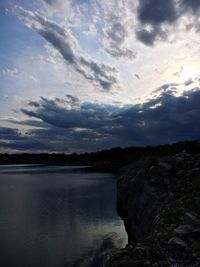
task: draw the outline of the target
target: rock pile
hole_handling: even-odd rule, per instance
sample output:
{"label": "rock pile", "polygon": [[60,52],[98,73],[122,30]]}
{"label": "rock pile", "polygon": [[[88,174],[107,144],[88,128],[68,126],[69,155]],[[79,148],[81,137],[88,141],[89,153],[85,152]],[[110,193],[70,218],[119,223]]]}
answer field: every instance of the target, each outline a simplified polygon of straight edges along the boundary
{"label": "rock pile", "polygon": [[123,220],[128,235],[129,241],[127,246],[111,256],[106,263],[106,267],[133,267],[137,266],[170,267],[200,267],[200,154],[196,155],[190,155],[184,152],[175,156],[156,159],[146,159],[124,168],[117,182],[117,190],[118,212]]}

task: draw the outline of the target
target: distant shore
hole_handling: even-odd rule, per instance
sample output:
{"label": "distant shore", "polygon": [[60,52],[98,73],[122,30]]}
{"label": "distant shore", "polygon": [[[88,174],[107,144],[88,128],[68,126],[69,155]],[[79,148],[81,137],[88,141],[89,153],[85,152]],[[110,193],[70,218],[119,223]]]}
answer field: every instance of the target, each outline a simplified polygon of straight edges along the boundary
{"label": "distant shore", "polygon": [[172,144],[167,144],[154,146],[138,147],[128,147],[124,148],[118,147],[113,148],[96,152],[89,152],[77,154],[77,153],[70,154],[48,153],[30,153],[12,154],[0,153],[0,165],[19,164],[34,164],[51,165],[86,166],[91,169],[106,172],[116,172],[122,167],[131,163],[142,159],[148,157],[153,157],[168,156],[172,155],[186,151],[191,154],[195,154],[200,153],[200,140],[195,140],[193,141],[183,141]]}

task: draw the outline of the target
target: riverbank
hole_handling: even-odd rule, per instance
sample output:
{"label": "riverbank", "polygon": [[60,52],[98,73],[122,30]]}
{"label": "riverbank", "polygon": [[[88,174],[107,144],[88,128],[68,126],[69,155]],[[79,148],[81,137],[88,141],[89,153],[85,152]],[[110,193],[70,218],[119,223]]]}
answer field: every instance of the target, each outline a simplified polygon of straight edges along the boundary
{"label": "riverbank", "polygon": [[160,157],[173,155],[179,153],[184,150],[191,154],[195,154],[200,153],[200,141],[196,140],[192,141],[187,141],[179,142],[172,144],[167,144],[154,146],[138,147],[116,147],[109,149],[99,151],[95,152],[75,153],[70,154],[50,153],[26,153],[14,154],[0,153],[0,165],[27,164],[51,165],[70,166],[92,166],[94,170],[98,171],[107,172],[118,172],[120,168],[124,166],[151,156],[156,157]]}
{"label": "riverbank", "polygon": [[123,220],[128,235],[129,241],[126,247],[111,255],[105,266],[108,267],[128,267],[151,266],[156,267],[187,266],[200,267],[200,154],[191,155],[184,152],[173,156],[156,158],[147,158],[142,161],[139,161],[123,168],[117,180],[117,190],[118,212]]}

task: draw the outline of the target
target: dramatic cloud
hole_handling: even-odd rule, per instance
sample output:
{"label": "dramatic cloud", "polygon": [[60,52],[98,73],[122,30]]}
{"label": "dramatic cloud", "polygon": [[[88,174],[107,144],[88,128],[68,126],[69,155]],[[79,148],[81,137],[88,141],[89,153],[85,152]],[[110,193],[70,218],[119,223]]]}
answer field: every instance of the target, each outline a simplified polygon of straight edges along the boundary
{"label": "dramatic cloud", "polygon": [[9,140],[23,140],[23,137],[18,129],[4,127],[0,127],[0,140],[8,141]]}
{"label": "dramatic cloud", "polygon": [[[199,88],[193,89],[185,92],[180,96],[174,96],[175,84],[162,85],[163,90],[157,97],[150,99],[144,103],[139,105],[125,106],[122,109],[116,106],[87,103],[80,103],[77,98],[68,95],[65,99],[48,99],[43,97],[38,101],[36,105],[29,101],[28,108],[23,108],[22,112],[29,117],[37,119],[47,126],[44,128],[40,128],[41,124],[35,124],[36,128],[30,130],[23,136],[16,130],[3,129],[0,136],[4,141],[6,133],[10,131],[8,141],[0,144],[1,147],[14,148],[20,150],[26,150],[55,151],[60,152],[66,151],[71,152],[92,151],[114,146],[152,145],[175,142],[182,140],[198,139],[200,135],[200,127],[199,123],[200,115],[200,108],[199,104],[200,98],[200,92]],[[30,125],[31,120],[27,121],[27,125]],[[26,120],[20,124],[26,124]]]}
{"label": "dramatic cloud", "polygon": [[200,1],[198,0],[182,0],[182,2],[183,8],[188,9],[186,10],[191,9],[191,11],[195,13],[198,12],[199,12],[200,5]]}
{"label": "dramatic cloud", "polygon": [[[110,122],[110,117],[116,110],[119,111],[119,109],[113,106],[107,105],[99,105],[90,103],[86,103],[80,104],[77,99],[72,96],[68,95],[66,99],[62,99],[56,98],[51,100],[43,97],[41,97],[41,101],[37,102],[37,106],[34,110],[32,109],[23,108],[21,111],[26,115],[39,119],[46,123],[48,123],[54,126],[68,129],[76,127],[86,129],[94,129],[102,127],[108,126]],[[32,103],[29,102],[29,106],[32,107]]]}
{"label": "dramatic cloud", "polygon": [[147,45],[150,46],[154,45],[154,43],[156,39],[160,39],[163,40],[167,38],[167,37],[166,33],[160,30],[160,28],[154,28],[150,30],[142,29],[143,28],[137,30],[139,31],[136,32],[136,36],[138,40]]}
{"label": "dramatic cloud", "polygon": [[[0,95],[1,103],[0,108],[2,127],[0,133],[0,147],[5,151],[27,151],[78,152],[96,150],[115,146],[150,145],[172,142],[188,139],[199,139],[199,120],[200,80],[198,54],[198,37],[200,30],[200,0],[126,0],[90,0],[86,1],[74,0],[40,0],[36,2],[12,0],[13,6],[4,0],[1,19],[4,26],[0,32],[1,41],[0,46],[2,50],[0,64],[1,90]],[[152,88],[159,88],[152,92]],[[23,7],[17,7],[20,3]],[[141,103],[136,105],[136,101]],[[12,129],[7,127],[11,125]]]}
{"label": "dramatic cloud", "polygon": [[[137,15],[139,24],[136,32],[136,36],[138,40],[148,45],[152,45],[158,40],[162,40],[162,41],[166,40],[170,32],[174,30],[174,27],[178,26],[179,19],[186,15],[187,17],[191,19],[192,23],[185,20],[183,24],[184,24],[185,30],[190,30],[188,29],[194,28],[199,29],[198,15],[199,15],[200,2],[195,0],[190,1],[186,0],[182,0],[178,1],[174,0],[168,0],[164,1],[160,0],[140,0],[137,10]],[[149,27],[149,29],[146,28]]]}
{"label": "dramatic cloud", "polygon": [[[178,97],[174,96],[170,91],[162,93],[158,98],[150,100],[142,105],[141,108],[132,108],[125,112],[121,118],[118,122],[123,122],[124,134],[128,133],[129,139],[131,132],[133,137],[138,143],[143,144],[169,143],[174,142],[180,140],[195,139],[199,138],[200,131],[200,127],[196,125],[199,119],[200,110],[197,104],[200,98],[200,90],[191,90]],[[193,131],[189,131],[192,127]]]}
{"label": "dramatic cloud", "polygon": [[153,25],[157,25],[165,22],[166,23],[170,23],[174,22],[177,18],[177,16],[175,8],[175,1],[173,0],[165,0],[167,1],[159,0],[140,0],[140,3],[138,9],[138,18],[142,24],[144,24],[148,23]]}
{"label": "dramatic cloud", "polygon": [[52,45],[55,50],[62,56],[67,64],[74,70],[83,76],[87,80],[92,82],[97,85],[100,85],[100,88],[106,91],[111,90],[113,85],[117,84],[116,73],[116,69],[111,67],[104,64],[100,64],[86,57],[81,55],[79,51],[79,46],[77,41],[70,30],[65,27],[62,27],[55,22],[51,21],[35,12],[28,11],[18,7],[18,12],[21,19],[25,24],[27,26],[35,31],[45,39],[48,43]]}

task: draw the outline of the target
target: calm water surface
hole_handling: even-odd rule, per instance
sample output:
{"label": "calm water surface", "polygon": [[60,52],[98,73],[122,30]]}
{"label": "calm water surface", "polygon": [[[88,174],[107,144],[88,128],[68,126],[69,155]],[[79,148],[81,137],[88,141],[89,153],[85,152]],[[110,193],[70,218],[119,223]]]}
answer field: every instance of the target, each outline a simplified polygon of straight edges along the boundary
{"label": "calm water surface", "polygon": [[5,267],[34,267],[38,266],[47,267],[97,267],[102,265],[102,262],[107,252],[115,247],[121,247],[126,244],[127,239],[123,224],[116,212],[116,198],[115,179],[111,174],[93,173],[83,171],[78,167],[23,165],[13,166],[0,166],[0,266]]}

